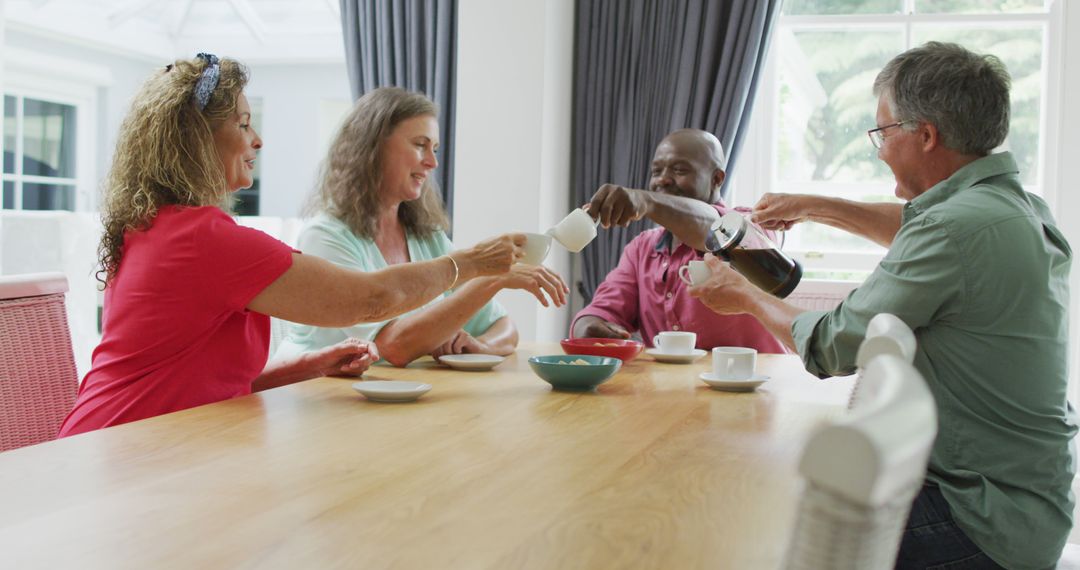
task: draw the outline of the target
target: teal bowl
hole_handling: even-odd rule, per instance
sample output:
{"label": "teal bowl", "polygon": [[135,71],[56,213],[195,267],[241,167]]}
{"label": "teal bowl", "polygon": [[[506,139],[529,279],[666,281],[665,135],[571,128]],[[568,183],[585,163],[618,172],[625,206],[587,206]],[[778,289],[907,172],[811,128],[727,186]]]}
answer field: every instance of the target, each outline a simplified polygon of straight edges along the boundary
{"label": "teal bowl", "polygon": [[[556,389],[581,391],[593,389],[607,380],[618,371],[622,363],[620,359],[609,357],[586,355],[551,355],[530,357],[528,362],[533,371],[541,378],[549,383]],[[580,364],[581,360],[588,364]]]}

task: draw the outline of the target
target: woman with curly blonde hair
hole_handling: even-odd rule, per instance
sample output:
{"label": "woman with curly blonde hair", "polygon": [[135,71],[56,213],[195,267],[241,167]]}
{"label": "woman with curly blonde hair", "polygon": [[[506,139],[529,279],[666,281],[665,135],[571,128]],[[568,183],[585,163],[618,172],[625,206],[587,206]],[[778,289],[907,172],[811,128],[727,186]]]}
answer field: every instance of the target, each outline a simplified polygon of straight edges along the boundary
{"label": "woman with curly blonde hair", "polygon": [[[323,257],[340,266],[365,272],[382,271],[389,267],[405,267],[443,256],[453,248],[445,232],[449,222],[430,174],[436,168],[439,133],[435,104],[423,95],[392,87],[376,88],[359,99],[346,118],[329,151],[319,189],[312,203],[318,214],[308,221],[300,234],[299,245],[307,253]],[[466,353],[509,354],[517,346],[518,334],[505,309],[492,298],[501,289],[524,289],[548,307],[547,295],[556,306],[564,305],[568,289],[560,277],[546,267],[517,264],[506,274],[474,280],[419,309],[392,319],[375,319],[342,329],[293,324],[274,358],[293,358],[351,337],[376,342],[384,359],[400,367],[421,356]]]}
{"label": "woman with curly blonde hair", "polygon": [[238,226],[226,211],[232,192],[251,186],[255,158],[263,143],[250,124],[250,107],[243,93],[248,71],[236,61],[201,53],[196,59],[178,61],[155,73],[143,86],[121,128],[114,161],[104,189],[104,231],[99,250],[105,293],[102,342],[93,353],[92,366],[81,385],[76,405],[60,429],[62,437],[248,394],[260,390],[322,375],[362,373],[379,354],[372,343],[349,339],[308,354],[266,365],[270,334],[269,315],[317,326],[345,326],[358,322],[388,318],[420,306],[461,281],[506,273],[522,253],[523,235],[504,235],[432,260],[371,273],[351,271],[295,250],[259,231]]}

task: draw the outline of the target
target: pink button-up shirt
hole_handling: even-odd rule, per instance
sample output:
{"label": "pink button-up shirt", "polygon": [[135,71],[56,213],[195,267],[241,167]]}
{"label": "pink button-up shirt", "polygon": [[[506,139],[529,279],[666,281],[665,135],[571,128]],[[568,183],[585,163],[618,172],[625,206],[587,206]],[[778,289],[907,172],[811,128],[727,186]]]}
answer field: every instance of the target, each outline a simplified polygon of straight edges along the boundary
{"label": "pink button-up shirt", "polygon": [[[570,328],[583,316],[590,315],[615,323],[632,332],[639,331],[646,345],[651,347],[653,337],[661,331],[688,331],[697,333],[697,347],[707,350],[717,346],[742,346],[755,348],[761,353],[786,353],[781,343],[751,315],[718,315],[687,293],[687,286],[678,276],[678,269],[692,260],[701,259],[704,255],[681,243],[674,251],[670,251],[672,235],[661,227],[640,233],[626,246],[619,263],[607,276],[597,290],[590,304],[577,314]],[[722,216],[728,210],[724,205],[715,204]]]}

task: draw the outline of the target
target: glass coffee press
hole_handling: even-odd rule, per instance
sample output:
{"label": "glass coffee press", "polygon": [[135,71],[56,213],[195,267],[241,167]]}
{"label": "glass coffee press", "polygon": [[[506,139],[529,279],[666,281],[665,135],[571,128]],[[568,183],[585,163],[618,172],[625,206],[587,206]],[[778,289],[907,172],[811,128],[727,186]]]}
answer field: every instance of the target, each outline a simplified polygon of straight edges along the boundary
{"label": "glass coffee press", "polygon": [[748,222],[746,218],[735,212],[729,212],[713,223],[705,238],[705,246],[716,256],[730,263],[732,267],[761,289],[779,298],[785,298],[795,289],[802,277],[802,269],[799,263],[784,253],[756,226]]}

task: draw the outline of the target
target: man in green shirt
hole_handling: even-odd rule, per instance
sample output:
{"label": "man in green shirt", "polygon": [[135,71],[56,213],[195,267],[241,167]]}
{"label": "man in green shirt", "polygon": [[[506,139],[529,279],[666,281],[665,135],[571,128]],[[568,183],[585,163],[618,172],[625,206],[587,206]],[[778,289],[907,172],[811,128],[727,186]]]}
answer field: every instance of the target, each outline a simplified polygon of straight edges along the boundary
{"label": "man in green shirt", "polygon": [[870,277],[833,312],[805,312],[759,290],[717,258],[707,258],[714,277],[689,292],[719,314],[750,313],[803,358],[808,370],[822,377],[854,372],[856,351],[871,318],[881,311],[897,315],[913,329],[919,342],[914,364],[926,380],[937,403],[939,427],[923,489],[914,502],[897,561],[897,568],[1053,568],[1072,525],[1073,438],[1077,430],[1073,410],[1067,401],[1068,279],[1072,251],[1040,198],[1023,191],[1011,153],[991,154],[1008,133],[1010,79],[1001,61],[992,56],[977,55],[957,45],[932,42],[890,60],[874,82],[878,126],[868,134],[896,178],[896,194],[905,204],[867,204],[806,195],[766,195],[755,207],[754,220],[769,228],[785,228],[805,220],[839,227],[890,248]]}

